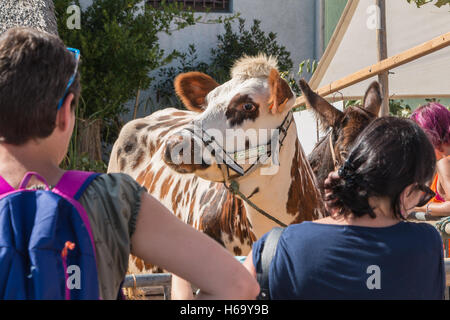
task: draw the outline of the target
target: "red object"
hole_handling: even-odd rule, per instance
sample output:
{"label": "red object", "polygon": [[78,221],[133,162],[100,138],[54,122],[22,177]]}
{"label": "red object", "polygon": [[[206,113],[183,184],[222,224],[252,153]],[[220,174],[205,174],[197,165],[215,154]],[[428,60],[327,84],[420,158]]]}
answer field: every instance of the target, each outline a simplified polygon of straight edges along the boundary
{"label": "red object", "polygon": [[61,255],[64,259],[67,256],[68,252],[67,250],[74,250],[75,246],[75,243],[68,241],[66,241],[64,249],[62,251]]}

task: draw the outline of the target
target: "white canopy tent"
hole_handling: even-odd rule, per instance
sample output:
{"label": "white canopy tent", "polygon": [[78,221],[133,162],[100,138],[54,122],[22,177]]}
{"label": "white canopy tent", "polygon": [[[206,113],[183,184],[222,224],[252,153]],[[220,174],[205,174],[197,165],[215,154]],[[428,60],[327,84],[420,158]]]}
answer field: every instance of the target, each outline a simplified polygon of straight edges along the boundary
{"label": "white canopy tent", "polygon": [[[293,114],[297,129],[297,136],[299,140],[306,155],[309,155],[312,151],[317,143],[322,137],[326,135],[326,132],[321,132],[319,125],[315,116],[312,111],[307,109],[302,111],[296,112]],[[344,107],[343,102],[336,102],[332,105],[342,112]]]}
{"label": "white canopy tent", "polygon": [[[402,61],[399,67],[389,68],[389,95],[391,99],[408,98],[450,98],[450,11],[448,5],[438,8],[431,3],[418,8],[404,0],[393,0],[385,1],[386,11],[386,29],[387,57],[392,57],[380,65],[378,59],[378,51],[377,30],[380,12],[376,10],[376,0],[349,0],[327,48],[309,84],[313,90],[333,101],[356,99],[362,98],[371,81],[378,80],[376,66],[381,68]],[[308,155],[318,140],[317,125],[311,111],[306,110],[296,114],[295,120],[298,128],[298,137]],[[300,105],[304,103],[304,98],[299,97],[296,104]],[[355,84],[348,86],[349,81]]]}
{"label": "white canopy tent", "polygon": [[[347,5],[319,65],[310,82],[311,87],[316,90],[378,62],[376,33],[378,17],[374,0],[349,0]],[[386,4],[386,24],[387,56],[391,57],[440,36],[450,33],[450,15],[449,6],[445,5],[439,8],[430,3],[418,8],[414,4],[410,4],[405,0],[388,0]],[[437,51],[390,70],[389,79],[389,93],[391,98],[450,97],[450,45]],[[369,84],[378,78],[376,76],[339,90],[339,94],[334,94],[335,98],[354,99],[361,98]]]}

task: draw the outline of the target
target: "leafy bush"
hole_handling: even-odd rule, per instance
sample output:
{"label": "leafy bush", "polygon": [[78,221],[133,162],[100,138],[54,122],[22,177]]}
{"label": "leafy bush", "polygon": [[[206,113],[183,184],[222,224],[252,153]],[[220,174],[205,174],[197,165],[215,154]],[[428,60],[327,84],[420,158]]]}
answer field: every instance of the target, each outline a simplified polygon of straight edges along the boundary
{"label": "leafy bush", "polygon": [[79,0],[55,0],[55,9],[57,14],[59,34],[66,44],[81,50],[82,63],[80,67],[84,103],[80,111],[80,118],[113,119],[126,111],[124,104],[135,96],[137,90],[149,88],[152,80],[149,76],[149,72],[169,62],[178,55],[176,51],[167,54],[160,48],[157,35],[160,32],[170,33],[196,23],[201,17],[195,18],[193,12],[179,10],[177,3],[165,6],[163,10],[157,10],[149,7],[143,11],[138,5],[142,0],[96,0],[82,15],[81,30],[66,28],[66,22],[68,15],[65,9],[72,3],[80,5]]}
{"label": "leafy bush", "polygon": [[74,154],[75,155],[70,154],[65,158],[63,162],[61,167],[67,170],[74,170],[89,171],[101,173],[107,173],[107,167],[106,163],[100,160],[92,160],[87,153],[80,154],[82,155]]}
{"label": "leafy bush", "polygon": [[[81,14],[81,29],[69,29],[66,24],[72,13],[67,13],[67,8],[74,4],[81,8],[79,0],[54,0],[55,11],[57,18],[59,35],[67,46],[81,49],[81,62],[80,67],[82,90],[81,102],[77,111],[77,118],[92,120],[101,120],[102,124],[99,129],[102,133],[103,145],[114,142],[122,125],[120,118],[127,110],[125,103],[134,97],[138,91],[149,88],[153,79],[148,75],[151,71],[163,66],[179,55],[177,51],[166,53],[160,46],[158,40],[158,33],[163,32],[169,34],[173,32],[202,21],[203,16],[196,16],[193,11],[184,9],[178,2],[167,4],[163,3],[162,8],[156,9],[149,6],[140,6],[143,0],[97,0]],[[228,20],[220,18],[206,21],[205,23],[220,23]],[[101,150],[102,142],[95,142]],[[97,160],[93,156],[89,155],[92,160]]]}
{"label": "leafy bush", "polygon": [[230,22],[224,24],[225,33],[218,36],[217,48],[211,48],[212,59],[210,65],[213,71],[212,75],[219,79],[225,75],[229,80],[229,72],[235,61],[243,56],[244,54],[252,56],[263,53],[277,57],[279,70],[281,72],[288,72],[293,68],[293,63],[290,58],[290,54],[285,47],[277,43],[276,33],[270,32],[267,34],[260,29],[261,21],[256,18],[248,31],[245,27],[245,19],[239,17],[238,32],[234,33]]}
{"label": "leafy bush", "polygon": [[224,33],[217,36],[218,41],[215,47],[211,49],[211,59],[209,63],[199,61],[194,44],[189,45],[188,51],[179,55],[178,60],[177,67],[162,68],[159,72],[159,76],[163,79],[158,83],[154,87],[157,92],[158,100],[162,99],[163,102],[170,102],[178,107],[182,106],[181,102],[174,99],[174,93],[173,80],[177,74],[192,71],[199,71],[204,72],[211,76],[219,83],[224,83],[230,79],[230,71],[235,61],[245,55],[256,55],[260,53],[276,56],[278,60],[279,71],[286,76],[291,71],[293,64],[289,53],[284,46],[277,44],[276,33],[270,32],[267,34],[260,29],[261,21],[255,19],[249,29],[246,29],[244,18],[238,18],[238,31],[234,33],[231,21],[224,21]]}
{"label": "leafy bush", "polygon": [[389,102],[389,113],[391,116],[404,117],[408,118],[411,115],[412,111],[411,107],[409,104],[405,104],[403,99],[399,100],[390,99]]}
{"label": "leafy bush", "polygon": [[156,93],[156,103],[159,103],[162,107],[173,106],[182,109],[184,108],[181,102],[174,94],[174,79],[178,74],[193,71],[198,71],[210,74],[210,67],[207,63],[198,61],[197,51],[194,44],[189,44],[187,52],[180,53],[177,59],[177,65],[175,68],[174,66],[162,68],[157,72],[161,80],[154,86]]}

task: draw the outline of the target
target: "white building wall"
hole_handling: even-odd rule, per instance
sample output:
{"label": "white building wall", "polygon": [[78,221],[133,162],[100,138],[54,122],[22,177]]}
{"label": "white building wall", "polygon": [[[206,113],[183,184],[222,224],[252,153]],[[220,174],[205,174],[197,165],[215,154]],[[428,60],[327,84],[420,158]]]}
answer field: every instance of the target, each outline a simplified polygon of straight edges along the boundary
{"label": "white building wall", "polygon": [[[315,48],[314,38],[315,32],[315,0],[232,0],[233,13],[241,12],[241,17],[246,20],[246,26],[249,28],[252,24],[253,19],[257,19],[261,21],[261,29],[267,33],[272,32],[277,34],[278,43],[284,45],[290,53],[295,66],[295,71],[298,71],[298,64],[303,60],[309,58],[314,58]],[[199,56],[200,60],[208,61],[210,56],[210,49],[217,44],[217,35],[224,32],[223,25],[218,24],[214,25],[198,24],[176,32],[171,35],[161,34],[160,39],[161,47],[168,51],[175,49],[185,51],[190,43],[195,43]],[[221,13],[209,13],[205,19],[214,19],[221,15],[227,16]]]}
{"label": "white building wall", "polygon": [[[261,21],[261,29],[267,33],[272,32],[277,33],[277,43],[284,46],[290,52],[293,63],[293,73],[297,74],[299,62],[309,58],[315,60],[317,48],[316,44],[317,14],[317,7],[320,1],[316,0],[232,0],[232,13],[211,13],[207,14],[199,13],[199,15],[205,15],[205,20],[214,19],[220,16],[229,16],[238,12],[246,21],[246,29],[250,28],[255,18]],[[168,53],[175,49],[181,52],[186,52],[190,43],[195,44],[199,61],[210,62],[210,50],[217,45],[217,35],[224,33],[224,28],[222,24],[205,24],[199,23],[193,26],[174,32],[170,36],[162,32],[159,36],[161,49]],[[142,101],[155,96],[151,88],[145,92],[141,92],[140,100]],[[93,0],[80,0],[83,7],[91,4]],[[144,116],[148,111],[140,110],[138,116]],[[134,101],[130,101],[129,109],[133,109]],[[153,71],[151,75],[156,76],[158,71]],[[233,24],[237,27],[238,21]]]}

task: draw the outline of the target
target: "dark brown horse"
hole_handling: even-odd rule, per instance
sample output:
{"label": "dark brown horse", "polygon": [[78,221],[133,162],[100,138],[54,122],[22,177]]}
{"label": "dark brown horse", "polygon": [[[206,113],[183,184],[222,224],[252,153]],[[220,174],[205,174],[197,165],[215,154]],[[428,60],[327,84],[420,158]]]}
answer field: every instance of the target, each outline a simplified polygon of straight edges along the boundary
{"label": "dark brown horse", "polygon": [[319,120],[322,132],[329,131],[318,143],[310,154],[308,160],[317,178],[319,190],[323,191],[323,184],[328,174],[344,162],[349,150],[359,134],[370,122],[376,118],[379,112],[382,100],[380,87],[377,82],[373,82],[367,89],[363,100],[362,105],[348,107],[343,112],[337,109],[313,91],[311,89],[305,80],[300,80],[300,87],[307,101],[307,105],[314,113]]}

